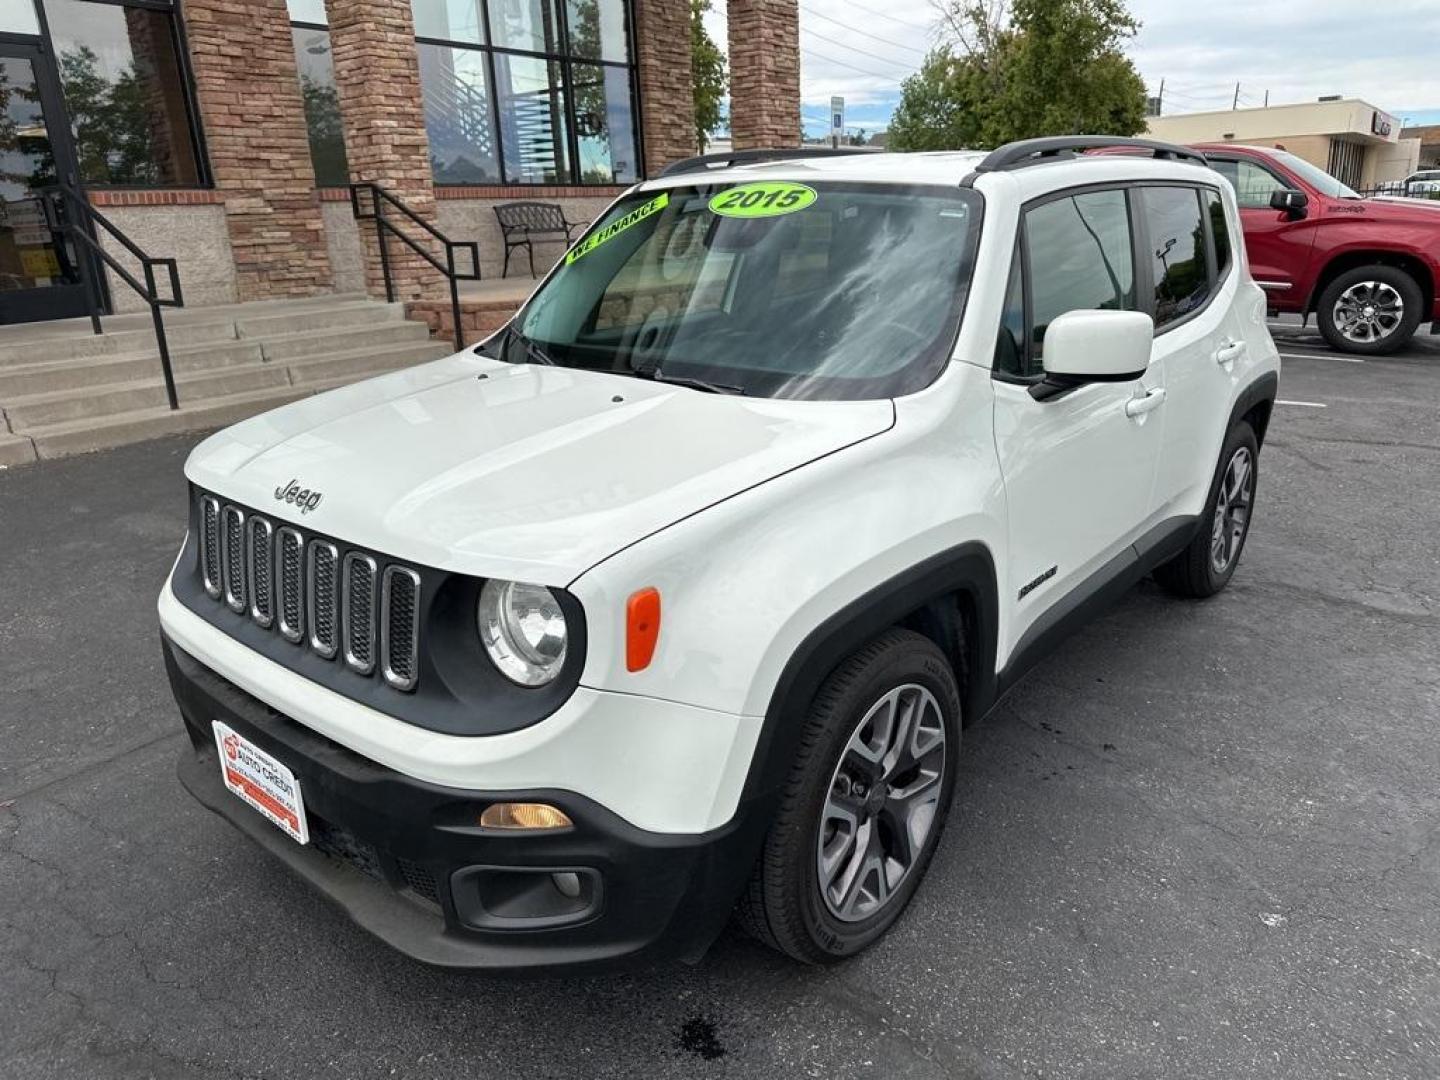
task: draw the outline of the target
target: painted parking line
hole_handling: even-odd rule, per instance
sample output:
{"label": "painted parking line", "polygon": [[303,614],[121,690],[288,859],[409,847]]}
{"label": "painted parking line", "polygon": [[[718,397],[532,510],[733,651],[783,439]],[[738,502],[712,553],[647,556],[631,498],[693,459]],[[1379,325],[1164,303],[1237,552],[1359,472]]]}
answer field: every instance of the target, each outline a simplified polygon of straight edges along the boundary
{"label": "painted parking line", "polygon": [[1284,359],[1325,359],[1348,363],[1361,364],[1365,363],[1364,358],[1360,357],[1347,356],[1333,353],[1323,354],[1280,352],[1279,355]]}
{"label": "painted parking line", "polygon": [[1313,408],[1327,408],[1326,404],[1322,403],[1282,399],[1277,399],[1275,404]]}

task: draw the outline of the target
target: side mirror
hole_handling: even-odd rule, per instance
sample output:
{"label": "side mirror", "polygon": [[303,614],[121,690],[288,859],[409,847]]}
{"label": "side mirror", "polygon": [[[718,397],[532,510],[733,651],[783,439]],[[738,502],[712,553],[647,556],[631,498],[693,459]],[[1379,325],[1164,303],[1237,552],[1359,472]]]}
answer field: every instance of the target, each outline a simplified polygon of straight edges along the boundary
{"label": "side mirror", "polygon": [[1272,192],[1270,196],[1270,209],[1286,213],[1293,219],[1305,218],[1308,204],[1308,196],[1302,191],[1294,189],[1279,189]]}
{"label": "side mirror", "polygon": [[1128,382],[1140,378],[1148,368],[1154,335],[1153,321],[1149,315],[1139,312],[1108,310],[1075,310],[1060,315],[1048,325],[1043,340],[1044,381],[1032,387],[1031,394],[1039,401],[1091,382]]}

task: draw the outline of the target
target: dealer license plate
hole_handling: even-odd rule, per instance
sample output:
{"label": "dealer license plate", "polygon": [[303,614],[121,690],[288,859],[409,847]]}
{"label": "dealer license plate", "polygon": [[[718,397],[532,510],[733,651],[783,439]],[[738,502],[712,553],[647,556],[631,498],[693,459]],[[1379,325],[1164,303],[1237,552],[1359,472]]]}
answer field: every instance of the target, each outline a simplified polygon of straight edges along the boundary
{"label": "dealer license plate", "polygon": [[300,783],[292,771],[278,760],[219,721],[213,721],[213,728],[218,750],[223,782],[229,790],[300,844],[308,843],[309,835]]}

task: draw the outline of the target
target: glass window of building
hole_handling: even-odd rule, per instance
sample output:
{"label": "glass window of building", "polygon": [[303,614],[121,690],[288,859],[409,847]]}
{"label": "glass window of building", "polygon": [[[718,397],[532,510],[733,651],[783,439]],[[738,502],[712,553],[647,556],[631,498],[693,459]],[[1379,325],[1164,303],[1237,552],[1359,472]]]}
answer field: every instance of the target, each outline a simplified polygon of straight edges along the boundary
{"label": "glass window of building", "polygon": [[627,0],[442,0],[411,0],[420,57],[421,80],[434,177],[436,184],[624,184],[641,176]]}
{"label": "glass window of building", "polygon": [[318,26],[291,25],[299,80],[305,112],[315,179],[318,186],[347,186],[349,179],[343,128],[328,31]]}
{"label": "glass window of building", "polygon": [[193,186],[201,182],[202,174],[173,10],[168,6],[101,3],[90,0],[45,0],[44,6],[74,140],[81,182],[90,185],[151,186]]}
{"label": "glass window of building", "polygon": [[484,52],[421,42],[418,49],[423,105],[435,184],[473,184],[496,183],[501,179],[494,126],[493,96],[489,85],[487,56]]}

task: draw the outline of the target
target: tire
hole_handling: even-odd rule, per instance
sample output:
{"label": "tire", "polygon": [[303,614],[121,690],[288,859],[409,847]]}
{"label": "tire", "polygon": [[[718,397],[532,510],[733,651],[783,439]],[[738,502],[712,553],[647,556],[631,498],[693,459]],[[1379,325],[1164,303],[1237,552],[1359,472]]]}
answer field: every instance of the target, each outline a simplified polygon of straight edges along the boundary
{"label": "tire", "polygon": [[[797,960],[812,964],[830,964],[854,955],[882,936],[901,914],[923,878],[939,840],[952,798],[961,731],[960,691],[950,662],[929,639],[908,630],[891,629],[850,656],[826,679],[809,707],[798,753],[754,871],[736,910],[740,925],[763,942]],[[822,861],[827,851],[834,855],[828,880],[833,887],[822,893]],[[896,744],[908,748],[910,758],[885,767]],[[855,747],[880,750],[877,762],[866,758]],[[874,843],[884,850],[885,861],[876,864]],[[911,827],[896,831],[896,821],[911,821]],[[898,726],[907,734],[887,740]],[[846,879],[857,887],[843,889]]]}
{"label": "tire", "polygon": [[[1382,264],[1371,264],[1342,273],[1327,284],[1320,294],[1316,310],[1318,327],[1326,340],[1336,350],[1364,355],[1385,355],[1404,347],[1414,335],[1420,323],[1425,299],[1417,281],[1402,269]],[[1348,333],[1337,320],[1337,305],[1360,318]],[[1366,341],[1360,337],[1366,333],[1377,335]]]}
{"label": "tire", "polygon": [[[1233,575],[1248,535],[1258,478],[1258,444],[1253,429],[1243,420],[1232,428],[1225,442],[1200,525],[1193,539],[1181,553],[1155,570],[1153,577],[1168,592],[1186,598],[1206,598],[1221,591]],[[1243,503],[1232,489],[1232,469],[1243,454],[1248,457],[1247,474],[1242,485]],[[1217,545],[1223,539],[1225,543],[1223,560],[1217,552]],[[1244,515],[1236,520],[1237,508]],[[1222,514],[1222,495],[1226,499]]]}

